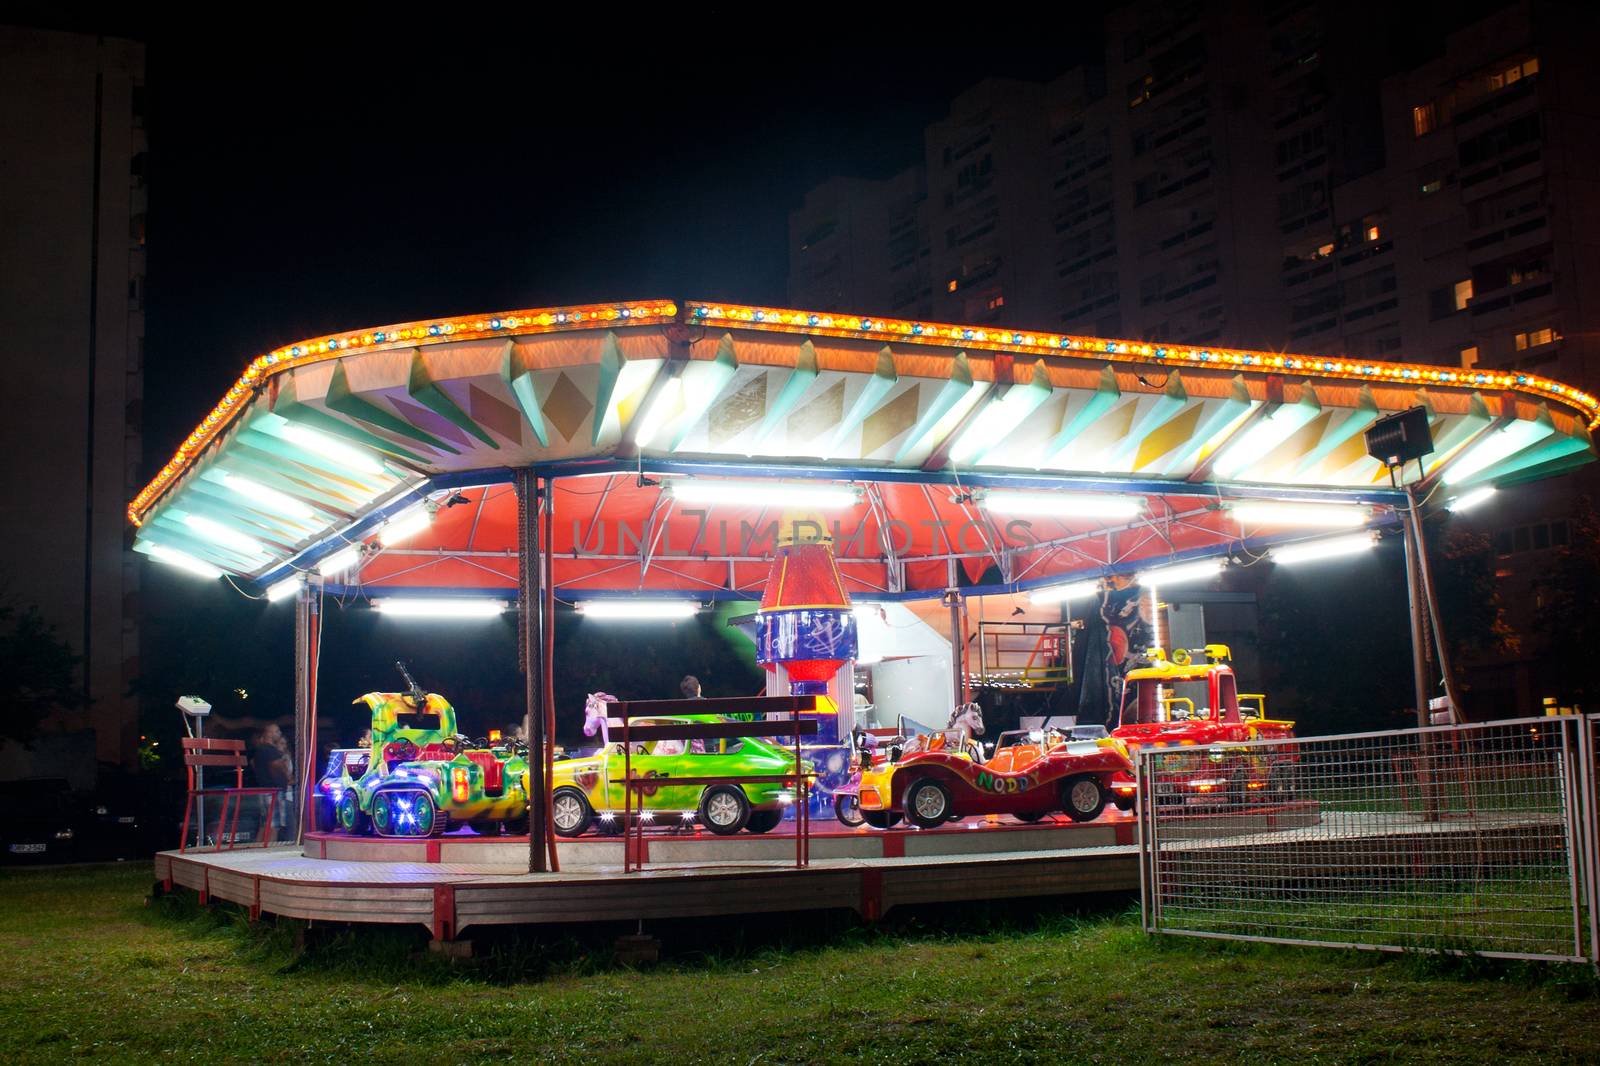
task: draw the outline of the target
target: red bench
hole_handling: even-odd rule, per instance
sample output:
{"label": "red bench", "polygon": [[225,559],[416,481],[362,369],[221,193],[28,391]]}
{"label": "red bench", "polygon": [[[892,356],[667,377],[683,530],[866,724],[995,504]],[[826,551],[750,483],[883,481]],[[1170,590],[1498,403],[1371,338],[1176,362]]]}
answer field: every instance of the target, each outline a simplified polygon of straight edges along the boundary
{"label": "red bench", "polygon": [[[263,796],[267,799],[263,830],[259,844],[264,847],[270,843],[273,833],[273,819],[278,790],[273,788],[244,787],[242,781],[246,760],[243,741],[192,737],[183,737],[180,742],[187,778],[187,795],[180,840],[180,852],[186,850],[191,812],[199,808],[197,802],[207,796],[220,796],[222,803],[217,822],[217,848],[231,850],[237,837],[239,814],[246,796]],[[197,788],[196,769],[205,767],[214,767],[234,770],[235,782],[233,787]],[[205,829],[202,817],[198,830],[202,843]],[[232,824],[227,823],[230,804],[233,808]]]}

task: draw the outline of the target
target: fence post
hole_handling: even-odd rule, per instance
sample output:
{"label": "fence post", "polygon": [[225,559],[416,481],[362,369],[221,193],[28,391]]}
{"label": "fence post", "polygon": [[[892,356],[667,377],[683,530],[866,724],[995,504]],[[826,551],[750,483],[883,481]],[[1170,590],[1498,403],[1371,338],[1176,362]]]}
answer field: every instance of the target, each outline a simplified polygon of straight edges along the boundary
{"label": "fence post", "polygon": [[1586,953],[1592,966],[1600,973],[1600,908],[1597,904],[1597,895],[1600,891],[1600,822],[1597,818],[1597,766],[1594,730],[1600,723],[1600,716],[1578,716],[1578,733],[1579,793],[1578,832],[1582,861],[1583,899],[1586,905],[1588,920]]}
{"label": "fence post", "polygon": [[1138,861],[1138,874],[1140,889],[1141,927],[1147,934],[1153,932],[1149,917],[1149,879],[1146,852],[1146,834],[1145,793],[1142,770],[1143,758],[1136,750],[1134,759],[1136,838]]}

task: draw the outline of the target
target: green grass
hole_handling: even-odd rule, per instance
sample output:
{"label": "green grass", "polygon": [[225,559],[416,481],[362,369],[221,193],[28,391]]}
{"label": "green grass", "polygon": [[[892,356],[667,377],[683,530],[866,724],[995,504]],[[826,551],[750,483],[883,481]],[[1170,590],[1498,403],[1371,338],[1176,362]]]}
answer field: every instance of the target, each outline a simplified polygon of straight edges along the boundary
{"label": "green grass", "polygon": [[1485,870],[1478,879],[1420,881],[1394,878],[1386,891],[1365,893],[1338,885],[1284,885],[1268,880],[1236,880],[1227,888],[1228,902],[1207,899],[1206,893],[1181,893],[1162,910],[1162,928],[1333,942],[1359,942],[1408,947],[1448,947],[1457,951],[1534,953],[1548,955],[1576,955],[1570,885],[1566,865],[1544,865],[1512,870]]}
{"label": "green grass", "polygon": [[508,939],[489,946],[489,958],[473,968],[455,968],[421,951],[422,933],[399,929],[341,933],[296,952],[293,923],[250,924],[229,909],[201,910],[186,896],[144,907],[150,874],[141,866],[0,874],[0,1061],[268,1061],[442,1063],[482,1061],[620,1063],[936,1062],[941,1061],[1130,1063],[1152,1061],[1368,1062],[1600,1061],[1600,1000],[1587,968],[1502,965],[1483,960],[1385,956],[1144,937],[1122,901],[1109,912],[1085,915],[1047,908],[970,909],[899,919],[873,931],[832,920],[815,946],[812,926],[771,919],[713,924],[712,948],[695,952],[692,926],[663,928],[672,953],[666,963],[640,972],[597,961],[616,930],[569,931],[559,939]]}

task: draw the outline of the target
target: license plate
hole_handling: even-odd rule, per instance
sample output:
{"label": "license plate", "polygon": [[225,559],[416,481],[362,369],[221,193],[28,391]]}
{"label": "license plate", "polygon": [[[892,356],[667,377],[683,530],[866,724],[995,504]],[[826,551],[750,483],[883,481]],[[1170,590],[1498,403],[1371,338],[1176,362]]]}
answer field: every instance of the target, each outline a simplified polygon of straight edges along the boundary
{"label": "license plate", "polygon": [[42,853],[47,850],[47,845],[43,843],[18,843],[9,845],[9,852],[16,854],[33,854]]}
{"label": "license plate", "polygon": [[133,824],[136,820],[136,816],[121,816],[116,819],[118,824]]}

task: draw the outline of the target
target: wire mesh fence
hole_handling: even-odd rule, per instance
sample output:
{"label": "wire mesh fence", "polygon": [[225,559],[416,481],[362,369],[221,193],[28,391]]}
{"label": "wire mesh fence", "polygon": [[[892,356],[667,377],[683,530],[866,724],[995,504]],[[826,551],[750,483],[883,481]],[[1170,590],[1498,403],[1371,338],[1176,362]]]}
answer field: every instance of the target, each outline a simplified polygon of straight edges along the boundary
{"label": "wire mesh fence", "polygon": [[1155,932],[1393,950],[1459,951],[1507,957],[1578,961],[1592,951],[1594,934],[1584,905],[1596,855],[1593,742],[1600,738],[1600,721],[1565,716],[1282,741],[1247,741],[1198,747],[1146,747],[1138,752],[1141,867],[1146,928]]}

